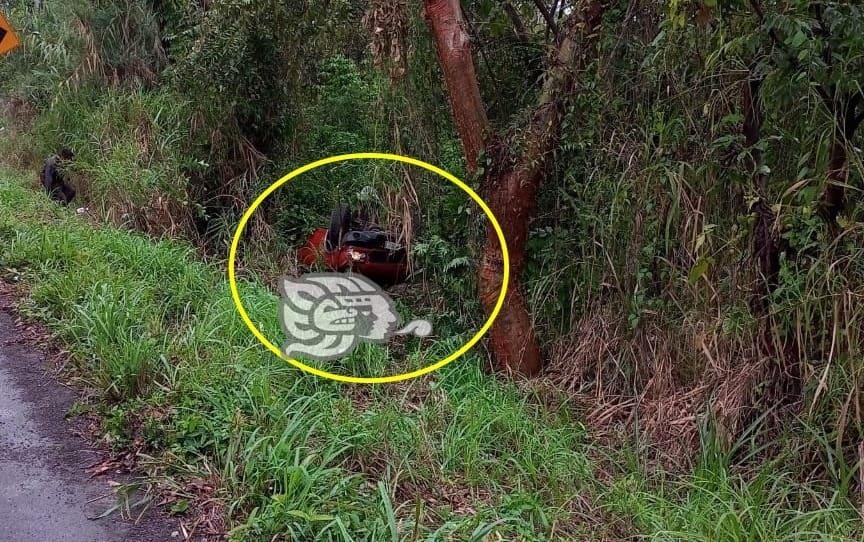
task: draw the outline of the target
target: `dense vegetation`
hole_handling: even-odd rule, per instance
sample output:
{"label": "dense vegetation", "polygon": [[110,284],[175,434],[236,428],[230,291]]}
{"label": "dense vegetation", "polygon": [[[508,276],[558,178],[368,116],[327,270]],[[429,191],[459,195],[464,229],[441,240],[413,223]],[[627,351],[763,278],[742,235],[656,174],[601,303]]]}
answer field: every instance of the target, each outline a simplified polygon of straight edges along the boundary
{"label": "dense vegetation", "polygon": [[[470,45],[483,119],[482,148],[472,150],[434,17],[424,16],[424,6],[460,6],[448,1],[75,0],[66,2],[0,2],[24,38],[24,47],[0,61],[0,151],[7,168],[0,176],[0,264],[6,277],[32,285],[26,309],[48,322],[75,355],[75,372],[93,393],[107,442],[146,453],[153,480],[178,493],[175,511],[210,518],[237,540],[483,540],[487,536],[525,540],[613,539],[643,536],[660,540],[860,540],[864,469],[864,234],[860,129],[864,114],[864,10],[854,2],[672,0],[668,2],[462,1],[459,11]],[[451,171],[492,199],[511,173],[529,171],[538,184],[514,290],[524,297],[543,362],[541,373],[526,381],[491,372],[483,348],[429,378],[396,386],[355,389],[310,378],[265,354],[235,315],[222,275],[226,246],[241,211],[263,188],[290,169],[326,155],[371,150],[409,154]],[[386,373],[406,355],[417,366],[453,349],[484,316],[474,276],[484,253],[481,217],[460,193],[417,170],[372,162],[321,170],[269,199],[243,239],[243,294],[266,330],[277,336],[272,278],[293,266],[293,250],[340,200],[373,203],[412,246],[416,311],[434,315],[443,340],[399,350],[365,348],[347,363],[354,372]],[[99,228],[29,192],[42,159],[64,144],[76,150],[73,179]]]}

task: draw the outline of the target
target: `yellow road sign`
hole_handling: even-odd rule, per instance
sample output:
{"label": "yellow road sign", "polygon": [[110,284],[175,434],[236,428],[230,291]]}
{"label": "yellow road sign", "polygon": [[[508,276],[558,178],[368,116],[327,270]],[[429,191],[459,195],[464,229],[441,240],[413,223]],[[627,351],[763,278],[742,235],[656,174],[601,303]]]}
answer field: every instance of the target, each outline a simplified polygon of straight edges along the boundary
{"label": "yellow road sign", "polygon": [[7,53],[20,45],[20,41],[14,30],[1,12],[0,15],[0,55]]}

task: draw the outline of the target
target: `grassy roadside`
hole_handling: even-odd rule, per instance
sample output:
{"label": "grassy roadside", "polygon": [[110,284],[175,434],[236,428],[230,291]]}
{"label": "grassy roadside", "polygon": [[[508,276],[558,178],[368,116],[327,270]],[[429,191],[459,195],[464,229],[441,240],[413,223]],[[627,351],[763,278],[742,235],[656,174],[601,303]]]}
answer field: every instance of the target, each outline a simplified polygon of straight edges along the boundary
{"label": "grassy roadside", "polygon": [[[841,494],[795,482],[778,461],[743,474],[730,467],[728,456],[707,451],[694,474],[683,479],[648,478],[627,452],[600,449],[566,408],[544,406],[537,394],[483,374],[479,357],[470,356],[427,378],[402,385],[366,387],[340,385],[305,375],[275,359],[254,341],[233,310],[222,269],[197,261],[192,249],[176,242],[155,242],[137,234],[105,227],[96,228],[23,186],[16,173],[0,171],[0,270],[32,286],[24,308],[47,323],[73,354],[75,372],[95,394],[106,438],[119,447],[134,447],[152,458],[149,464],[157,478],[192,504],[191,514],[206,504],[225,518],[233,540],[455,540],[567,540],[637,538],[660,540],[858,540],[862,534],[859,516]],[[246,283],[242,289],[254,315],[276,301],[261,285]],[[593,458],[606,456],[613,472],[598,481]],[[274,310],[262,329],[277,329]]]}

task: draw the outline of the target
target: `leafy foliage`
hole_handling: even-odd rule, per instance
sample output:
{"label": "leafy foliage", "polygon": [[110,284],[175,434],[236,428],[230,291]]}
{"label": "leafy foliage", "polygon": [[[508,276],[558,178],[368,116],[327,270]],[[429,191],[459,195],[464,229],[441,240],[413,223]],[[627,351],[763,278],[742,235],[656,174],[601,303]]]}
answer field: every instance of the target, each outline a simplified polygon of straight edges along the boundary
{"label": "leafy foliage", "polygon": [[[2,186],[3,204],[24,221],[0,220],[3,266],[39,280],[30,305],[74,345],[81,372],[110,404],[104,428],[120,446],[134,442],[139,430],[172,475],[222,479],[220,498],[238,541],[282,537],[337,540],[482,540],[493,535],[528,540],[589,536],[582,522],[657,540],[806,539],[813,531],[837,540],[861,535],[851,507],[862,483],[855,474],[864,428],[861,411],[864,244],[860,123],[864,120],[864,11],[855,1],[677,0],[663,3],[609,2],[596,44],[580,50],[586,67],[574,89],[531,227],[523,285],[550,364],[538,387],[565,391],[536,393],[481,374],[482,355],[413,388],[357,393],[305,380],[257,355],[229,302],[217,269],[195,262],[183,238],[219,262],[242,209],[274,179],[307,162],[346,151],[393,151],[433,162],[477,188],[480,179],[467,177],[434,49],[419,2],[369,4],[350,0],[101,0],[16,4],[9,11],[26,45],[0,62],[0,148],[8,164],[35,171],[43,158],[65,144],[77,151],[72,178],[84,200],[101,219],[167,239],[154,243],[134,234],[91,231],[59,210],[50,210],[15,185]],[[412,246],[413,287],[403,298],[435,319],[435,329],[458,340],[480,320],[474,280],[484,219],[460,191],[427,173],[372,161],[321,168],[277,191],[256,214],[242,248],[243,275],[256,312],[274,303],[263,283],[292,266],[293,251],[314,228],[326,226],[335,204],[369,205]],[[518,146],[543,80],[543,71],[572,2],[462,1],[490,124]],[[697,469],[682,480],[656,479],[622,463],[610,484],[588,484],[605,520],[599,522],[572,478],[590,479],[587,440],[571,409],[593,429],[631,429],[655,444],[658,459],[674,454]],[[364,349],[345,368],[383,370],[404,353],[408,364],[422,365],[455,345],[442,340],[431,349],[401,345],[399,353]],[[832,186],[844,195],[835,220],[825,220],[825,199]],[[758,258],[769,238],[777,276],[765,277]],[[412,508],[431,493],[447,506]],[[742,433],[756,449],[731,446]],[[168,413],[148,423],[137,411]],[[758,117],[755,139],[746,129]],[[394,20],[400,28],[375,29]]]}

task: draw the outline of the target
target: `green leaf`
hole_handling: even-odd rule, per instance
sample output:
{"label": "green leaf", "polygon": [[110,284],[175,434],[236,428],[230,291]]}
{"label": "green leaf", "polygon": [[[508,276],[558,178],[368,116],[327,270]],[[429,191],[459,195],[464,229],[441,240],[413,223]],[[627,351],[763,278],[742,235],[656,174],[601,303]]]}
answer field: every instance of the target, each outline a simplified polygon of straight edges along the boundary
{"label": "green leaf", "polygon": [[688,282],[691,286],[695,284],[698,280],[706,274],[709,268],[710,264],[710,258],[700,258],[690,271],[688,278]]}
{"label": "green leaf", "polygon": [[807,40],[807,36],[803,32],[799,30],[791,39],[791,45],[796,48],[797,48],[804,44]]}
{"label": "green leaf", "polygon": [[285,513],[289,515],[303,519],[309,522],[330,521],[336,518],[333,516],[323,514],[311,513],[301,510],[287,510]]}
{"label": "green leaf", "polygon": [[188,500],[184,499],[180,499],[173,504],[170,508],[171,515],[177,515],[185,513],[189,509],[189,504]]}

